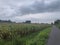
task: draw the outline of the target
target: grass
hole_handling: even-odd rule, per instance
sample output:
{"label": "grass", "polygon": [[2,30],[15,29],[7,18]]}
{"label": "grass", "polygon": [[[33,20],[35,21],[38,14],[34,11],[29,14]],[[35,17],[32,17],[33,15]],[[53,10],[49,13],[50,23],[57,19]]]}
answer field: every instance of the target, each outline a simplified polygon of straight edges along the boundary
{"label": "grass", "polygon": [[45,45],[49,36],[49,34],[51,30],[51,28],[46,28],[48,29],[45,29],[37,34],[36,36],[35,34],[35,37],[27,41],[27,45]]}
{"label": "grass", "polygon": [[49,34],[51,30],[51,25],[47,24],[23,24],[9,23],[0,23],[0,45],[45,45],[49,36]]}

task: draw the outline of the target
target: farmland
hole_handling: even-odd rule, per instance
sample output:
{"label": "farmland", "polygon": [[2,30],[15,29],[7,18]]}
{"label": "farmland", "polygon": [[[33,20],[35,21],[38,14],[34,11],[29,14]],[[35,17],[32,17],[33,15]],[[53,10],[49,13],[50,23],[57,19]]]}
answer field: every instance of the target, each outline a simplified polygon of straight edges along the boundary
{"label": "farmland", "polygon": [[45,45],[49,36],[49,34],[51,30],[51,25],[47,24],[25,24],[11,23],[0,23],[0,45]]}

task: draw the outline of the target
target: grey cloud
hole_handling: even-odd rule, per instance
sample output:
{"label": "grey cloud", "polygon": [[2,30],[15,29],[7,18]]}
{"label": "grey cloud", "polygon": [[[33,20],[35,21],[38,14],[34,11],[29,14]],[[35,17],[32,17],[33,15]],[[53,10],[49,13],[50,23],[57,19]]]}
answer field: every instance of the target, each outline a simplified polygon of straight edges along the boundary
{"label": "grey cloud", "polygon": [[[52,12],[58,12],[56,11],[60,12],[60,0],[55,0],[49,4],[45,4],[43,0],[42,2],[39,0],[0,0],[0,19],[8,20],[9,19],[17,21],[18,20],[18,21],[22,21],[23,20],[19,19],[16,20],[15,18],[14,20],[15,17],[23,15],[23,16],[27,14],[27,15],[30,14],[35,15],[33,14],[39,13]],[[30,19],[33,21],[41,20],[39,19],[34,19],[36,18],[32,19],[34,18]],[[58,15],[59,19],[60,19],[60,17]],[[40,19],[43,20],[45,19]],[[53,16],[55,17],[57,16]],[[52,0],[50,0],[50,1],[51,1]],[[53,15],[53,14],[52,13],[52,15]],[[57,15],[57,14],[56,13],[56,15]],[[57,19],[58,18],[56,18],[56,19]],[[25,20],[25,19],[24,18],[24,20]],[[47,19],[46,18],[46,20],[47,20]],[[50,19],[50,21],[51,21],[51,20]]]}
{"label": "grey cloud", "polygon": [[38,1],[33,3],[32,5],[28,6],[23,6],[19,9],[22,16],[23,15],[33,13],[31,14],[35,13],[33,14],[37,13],[50,12],[60,11],[60,0],[56,0],[52,2],[48,5],[46,5],[46,4],[42,2],[38,2]]}
{"label": "grey cloud", "polygon": [[[0,20],[2,18],[8,18],[6,19],[11,18],[15,18],[13,17],[17,16],[21,14],[17,12],[20,12],[18,11],[19,7],[20,7],[25,4],[25,6],[28,4],[30,4],[28,3],[33,1],[31,0],[0,0],[0,18],[1,16]],[[6,15],[7,15],[7,16],[6,17]],[[9,15],[11,16],[8,16]]]}

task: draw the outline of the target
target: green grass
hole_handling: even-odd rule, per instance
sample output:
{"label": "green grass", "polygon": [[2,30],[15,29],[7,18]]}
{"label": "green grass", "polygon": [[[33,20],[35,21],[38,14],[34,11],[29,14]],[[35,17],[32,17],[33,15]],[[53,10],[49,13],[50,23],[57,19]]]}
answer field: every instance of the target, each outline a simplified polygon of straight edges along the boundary
{"label": "green grass", "polygon": [[51,30],[51,28],[46,28],[48,29],[45,29],[37,34],[38,35],[33,36],[35,37],[27,41],[27,45],[45,45],[49,36],[49,34]]}
{"label": "green grass", "polygon": [[9,23],[0,23],[0,45],[45,45],[49,36],[49,34],[51,30],[51,25],[47,24],[23,24]]}

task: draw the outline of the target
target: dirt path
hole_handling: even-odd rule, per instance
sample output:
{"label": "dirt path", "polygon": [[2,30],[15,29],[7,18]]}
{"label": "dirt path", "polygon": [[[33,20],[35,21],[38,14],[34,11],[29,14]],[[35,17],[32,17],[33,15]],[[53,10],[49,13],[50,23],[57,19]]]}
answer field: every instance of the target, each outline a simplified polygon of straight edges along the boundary
{"label": "dirt path", "polygon": [[53,26],[52,29],[50,36],[48,40],[48,41],[47,45],[60,45],[60,30],[55,26]]}

